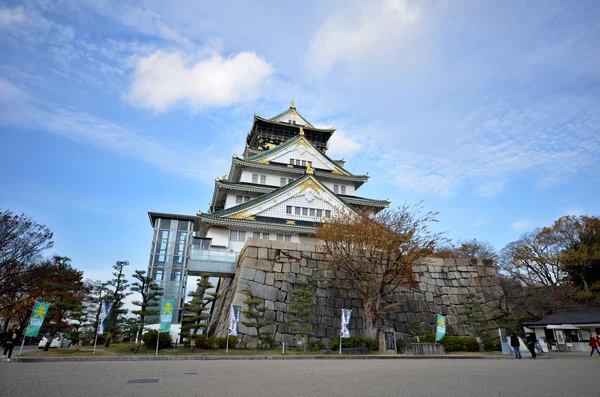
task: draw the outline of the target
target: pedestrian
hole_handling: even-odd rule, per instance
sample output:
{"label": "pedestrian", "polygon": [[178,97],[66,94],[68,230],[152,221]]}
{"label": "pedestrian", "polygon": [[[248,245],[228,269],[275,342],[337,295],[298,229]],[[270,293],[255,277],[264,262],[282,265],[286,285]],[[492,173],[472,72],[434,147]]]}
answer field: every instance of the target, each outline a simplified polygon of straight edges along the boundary
{"label": "pedestrian", "polygon": [[536,341],[534,336],[532,335],[528,335],[527,338],[527,347],[531,354],[533,359],[536,359],[537,354],[536,353]]}
{"label": "pedestrian", "polygon": [[516,334],[512,334],[511,337],[510,341],[515,353],[515,357],[516,359],[520,359],[522,358],[520,350],[520,341]]}
{"label": "pedestrian", "polygon": [[15,325],[12,330],[8,331],[5,336],[4,345],[4,350],[2,358],[7,357],[7,361],[11,361],[11,358],[14,346],[19,343],[20,336],[17,325]]}
{"label": "pedestrian", "polygon": [[591,352],[590,356],[593,356],[594,350],[597,352],[600,357],[600,352],[598,349],[598,345],[599,347],[597,340],[591,336],[589,344],[591,347]]}

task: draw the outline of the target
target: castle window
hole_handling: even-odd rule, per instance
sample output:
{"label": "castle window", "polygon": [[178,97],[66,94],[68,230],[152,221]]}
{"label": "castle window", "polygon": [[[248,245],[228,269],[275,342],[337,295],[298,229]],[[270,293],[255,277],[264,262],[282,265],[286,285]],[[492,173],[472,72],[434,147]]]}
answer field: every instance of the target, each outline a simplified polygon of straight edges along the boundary
{"label": "castle window", "polygon": [[259,179],[259,175],[257,174],[252,174],[252,183],[258,183]]}
{"label": "castle window", "polygon": [[331,210],[325,210],[325,216],[326,218],[330,218],[331,216]]}
{"label": "castle window", "polygon": [[302,166],[305,167],[306,167],[306,160],[302,160]]}
{"label": "castle window", "polygon": [[280,178],[280,186],[284,186],[287,184],[286,180],[287,182],[287,178]]}
{"label": "castle window", "polygon": [[266,184],[266,175],[260,175],[260,183],[262,184]]}
{"label": "castle window", "polygon": [[334,185],[334,193],[337,194],[339,193],[339,187],[338,185]]}
{"label": "castle window", "polygon": [[346,194],[346,186],[342,185],[341,188],[341,194]]}
{"label": "castle window", "polygon": [[249,202],[251,198],[248,196],[244,196],[244,203]]}
{"label": "castle window", "polygon": [[243,202],[243,196],[236,196],[236,204],[239,204]]}
{"label": "castle window", "polygon": [[320,218],[322,217],[322,214],[323,210],[321,209],[317,209],[316,212],[316,216]]}
{"label": "castle window", "polygon": [[253,238],[260,239],[261,235],[261,233],[259,232],[253,232]]}
{"label": "castle window", "polygon": [[295,207],[295,215],[301,215],[301,207]]}
{"label": "castle window", "polygon": [[296,160],[296,164],[297,166],[301,166],[301,162],[302,164],[301,160],[297,159]]}
{"label": "castle window", "polygon": [[313,208],[311,208],[310,211],[310,216],[313,217],[316,215],[316,210]]}
{"label": "castle window", "polygon": [[262,236],[263,239],[268,240],[270,239],[270,234],[268,233],[263,233]]}
{"label": "castle window", "polygon": [[295,163],[293,158],[290,158],[290,164],[292,165],[296,164]]}
{"label": "castle window", "polygon": [[308,215],[308,208],[302,208],[302,215],[306,215],[304,216]]}
{"label": "castle window", "polygon": [[292,206],[286,206],[286,214],[292,214]]}

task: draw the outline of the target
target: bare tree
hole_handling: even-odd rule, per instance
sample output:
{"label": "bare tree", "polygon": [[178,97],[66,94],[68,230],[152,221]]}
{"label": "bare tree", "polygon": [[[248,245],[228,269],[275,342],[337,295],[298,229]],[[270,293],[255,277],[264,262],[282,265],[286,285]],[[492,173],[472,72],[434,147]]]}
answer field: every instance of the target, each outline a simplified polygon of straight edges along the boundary
{"label": "bare tree", "polygon": [[475,239],[464,241],[459,240],[455,243],[449,242],[436,248],[433,257],[450,258],[475,259],[483,259],[492,260],[494,263],[498,261],[498,255],[494,246],[487,241],[478,240],[474,238]]}
{"label": "bare tree", "polygon": [[386,298],[390,296],[400,287],[414,285],[413,266],[432,253],[434,249],[443,239],[440,233],[434,233],[428,229],[431,223],[436,222],[437,212],[423,212],[423,206],[419,203],[413,207],[405,205],[397,209],[385,210],[376,215],[354,214],[337,216],[321,224],[317,229],[317,236],[323,243],[324,254],[334,270],[344,272],[362,298],[364,308],[363,319],[365,337],[376,338],[381,321],[391,311],[397,309],[397,305],[387,303]]}

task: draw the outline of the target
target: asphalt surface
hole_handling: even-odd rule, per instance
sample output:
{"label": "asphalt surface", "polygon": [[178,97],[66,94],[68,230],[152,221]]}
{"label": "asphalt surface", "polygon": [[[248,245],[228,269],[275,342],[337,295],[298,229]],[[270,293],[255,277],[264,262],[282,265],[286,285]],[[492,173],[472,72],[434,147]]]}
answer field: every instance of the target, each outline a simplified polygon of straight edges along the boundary
{"label": "asphalt surface", "polygon": [[[232,361],[98,362],[70,363],[0,363],[0,395],[25,397],[114,396],[174,397],[207,396],[299,397],[338,396],[348,397],[369,396],[440,396],[447,397],[470,396],[567,396],[571,395],[600,396],[598,381],[600,370],[600,357],[571,357],[546,360],[533,360],[529,358],[521,360],[362,360]],[[156,383],[127,383],[149,379]]]}

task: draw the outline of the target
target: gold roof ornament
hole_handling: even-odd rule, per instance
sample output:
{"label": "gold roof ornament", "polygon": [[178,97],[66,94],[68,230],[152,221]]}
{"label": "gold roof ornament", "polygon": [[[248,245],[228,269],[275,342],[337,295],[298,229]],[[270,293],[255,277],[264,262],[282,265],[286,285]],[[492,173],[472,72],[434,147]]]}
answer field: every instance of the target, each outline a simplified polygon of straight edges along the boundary
{"label": "gold roof ornament", "polygon": [[227,175],[225,172],[221,178],[221,180],[226,180],[227,179]]}
{"label": "gold roof ornament", "polygon": [[292,99],[290,104],[290,108],[293,109],[297,108],[295,107],[295,103],[293,99]]}
{"label": "gold roof ornament", "polygon": [[312,163],[313,162],[309,161],[307,163],[306,173],[310,175],[314,175],[314,168],[312,167]]}
{"label": "gold roof ornament", "polygon": [[299,135],[304,136],[305,134],[302,126],[300,126]]}

